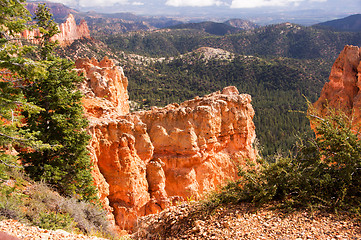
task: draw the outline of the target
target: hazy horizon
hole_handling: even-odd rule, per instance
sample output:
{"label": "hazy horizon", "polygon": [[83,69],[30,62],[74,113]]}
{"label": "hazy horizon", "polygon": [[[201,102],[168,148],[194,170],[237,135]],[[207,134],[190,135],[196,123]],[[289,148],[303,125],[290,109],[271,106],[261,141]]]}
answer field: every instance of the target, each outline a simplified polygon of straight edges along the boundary
{"label": "hazy horizon", "polygon": [[154,16],[187,17],[215,20],[220,19],[240,18],[247,19],[260,24],[265,24],[289,21],[296,23],[310,24],[334,19],[344,17],[349,15],[361,13],[361,0],[259,0],[164,0],[100,0],[49,0],[47,1],[62,3],[74,9],[85,12],[88,11],[95,11],[101,13],[107,13],[128,12],[140,15]]}

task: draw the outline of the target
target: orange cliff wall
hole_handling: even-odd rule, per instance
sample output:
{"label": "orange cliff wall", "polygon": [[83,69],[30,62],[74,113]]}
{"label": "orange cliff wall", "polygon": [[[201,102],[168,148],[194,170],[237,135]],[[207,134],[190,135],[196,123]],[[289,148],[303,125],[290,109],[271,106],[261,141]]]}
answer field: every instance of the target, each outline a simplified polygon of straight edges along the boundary
{"label": "orange cliff wall", "polygon": [[[60,33],[59,33],[52,38],[53,41],[58,40],[60,45],[61,46],[65,47],[70,45],[76,40],[86,38],[90,38],[90,32],[88,28],[88,26],[85,20],[82,20],[79,25],[76,25],[76,22],[73,15],[69,14],[65,22],[59,25],[59,29]],[[35,30],[26,30],[21,34],[23,38],[30,40],[35,43],[38,43],[38,39],[35,38],[41,35],[38,29],[33,29]]]}
{"label": "orange cliff wall", "polygon": [[[228,180],[237,178],[237,165],[244,164],[246,160],[255,161],[257,156],[257,151],[252,147],[255,139],[255,128],[253,121],[254,111],[252,107],[250,94],[239,94],[235,87],[227,87],[221,92],[217,92],[203,97],[198,97],[180,104],[172,104],[162,108],[152,108],[152,110],[129,113],[128,96],[126,88],[127,81],[121,69],[117,67],[108,59],[103,60],[99,63],[95,60],[81,59],[75,63],[79,71],[85,71],[88,79],[82,88],[86,95],[85,107],[90,123],[89,131],[92,136],[90,148],[95,167],[94,176],[100,191],[100,196],[104,204],[108,203],[118,226],[124,229],[132,229],[138,217],[157,212],[187,198],[197,199],[204,193],[214,189]],[[125,105],[124,109],[118,105]],[[110,91],[105,94],[106,89]]]}
{"label": "orange cliff wall", "polygon": [[330,81],[325,84],[322,90],[320,98],[313,105],[317,113],[321,116],[325,116],[327,113],[327,106],[344,111],[345,113],[349,114],[353,113],[355,123],[361,123],[361,49],[360,47],[346,45],[335,62],[332,67],[329,79]]}

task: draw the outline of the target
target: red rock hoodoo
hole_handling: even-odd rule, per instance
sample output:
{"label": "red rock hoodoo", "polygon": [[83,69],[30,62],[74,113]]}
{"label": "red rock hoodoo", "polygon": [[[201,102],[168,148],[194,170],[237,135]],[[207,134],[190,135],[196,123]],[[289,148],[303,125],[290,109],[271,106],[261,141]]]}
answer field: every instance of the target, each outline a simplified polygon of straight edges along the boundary
{"label": "red rock hoodoo", "polygon": [[320,116],[325,116],[327,113],[327,106],[335,109],[339,109],[348,114],[354,114],[355,123],[361,123],[361,90],[360,92],[361,84],[361,49],[356,46],[345,46],[343,50],[333,65],[329,78],[330,81],[325,84],[322,90],[321,95],[317,102],[314,103],[314,107]]}
{"label": "red rock hoodoo", "polygon": [[[52,38],[53,41],[58,40],[60,45],[61,46],[65,47],[70,45],[76,40],[86,38],[90,38],[90,32],[88,28],[88,26],[85,20],[82,20],[79,25],[76,25],[76,22],[73,15],[69,14],[65,22],[61,24],[60,23],[59,29],[60,33],[59,33]],[[23,38],[30,40],[35,43],[38,43],[38,39],[35,37],[40,36],[40,32],[37,28],[33,30],[26,30],[21,34]]]}
{"label": "red rock hoodoo", "polygon": [[180,104],[172,104],[162,108],[153,107],[152,110],[129,113],[127,87],[127,81],[121,69],[117,67],[108,59],[104,59],[99,63],[94,60],[81,59],[76,62],[77,68],[85,72],[88,79],[82,88],[86,95],[85,104],[86,112],[90,121],[90,127],[89,131],[92,136],[90,147],[93,160],[95,164],[94,176],[100,191],[100,196],[103,203],[108,203],[113,212],[116,224],[123,229],[132,229],[138,217],[157,212],[182,200],[199,198],[203,193],[214,189],[228,180],[237,178],[237,165],[245,163],[246,159],[255,161],[257,152],[252,146],[255,139],[255,127],[253,123],[254,110],[251,105],[251,96],[246,94],[239,94],[235,87],[227,87],[221,92],[217,92],[203,97],[198,97]]}
{"label": "red rock hoodoo", "polygon": [[83,72],[87,80],[80,86],[80,90],[85,94],[85,98],[83,102],[88,117],[97,119],[102,118],[112,118],[129,113],[128,93],[127,91],[128,81],[123,72],[122,68],[117,66],[106,57],[101,61],[99,62],[95,59],[80,59],[76,60],[75,65],[78,71]]}

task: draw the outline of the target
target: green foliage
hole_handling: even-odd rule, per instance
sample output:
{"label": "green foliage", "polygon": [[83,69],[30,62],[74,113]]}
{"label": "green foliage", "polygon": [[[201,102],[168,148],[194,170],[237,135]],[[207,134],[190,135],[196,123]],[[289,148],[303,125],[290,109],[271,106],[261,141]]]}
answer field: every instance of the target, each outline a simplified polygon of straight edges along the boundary
{"label": "green foliage", "polygon": [[[29,13],[24,6],[25,0],[8,0],[6,1],[2,1],[0,5],[0,69],[6,68],[8,70],[12,73],[19,73],[11,78],[7,78],[7,82],[15,83],[19,84],[20,78],[26,75],[29,80],[32,76],[37,74],[41,74],[41,65],[23,56],[34,48],[27,46],[22,46],[19,41],[19,35],[23,30],[27,28],[26,22],[30,20]],[[0,75],[4,75],[3,71]]]}
{"label": "green foliage", "polygon": [[24,87],[24,79],[26,78],[30,81],[36,76],[43,75],[42,65],[24,57],[32,48],[20,45],[18,39],[18,34],[26,28],[25,22],[29,20],[28,16],[28,12],[24,7],[22,0],[10,0],[8,1],[2,1],[0,5],[0,101],[0,180],[7,180],[9,177],[9,168],[17,168],[16,163],[16,157],[10,154],[13,150],[14,146],[43,148],[47,146],[36,139],[33,132],[19,128],[23,117],[18,113],[22,110],[26,110],[31,114],[38,112],[40,108],[26,101],[22,91]]}
{"label": "green foliage", "polygon": [[51,41],[51,38],[55,35],[60,32],[58,28],[56,23],[53,21],[52,16],[48,7],[47,8],[45,3],[43,4],[39,4],[35,14],[36,14],[35,18],[33,18],[37,21],[37,25],[42,36],[38,37],[41,41],[41,43],[40,54],[42,59],[47,59],[53,52],[53,51],[57,44],[57,42],[55,42]]}
{"label": "green foliage", "polygon": [[36,18],[41,27],[45,30],[41,51],[46,74],[29,83],[27,87],[23,90],[27,100],[42,108],[41,112],[34,114],[30,114],[29,111],[23,111],[27,123],[23,128],[38,134],[35,136],[43,142],[51,145],[52,149],[39,149],[21,154],[26,170],[32,178],[38,181],[42,180],[54,187],[62,194],[69,196],[76,194],[82,199],[91,199],[96,198],[95,194],[96,190],[92,180],[91,172],[91,162],[89,154],[86,148],[90,137],[86,131],[88,125],[87,121],[83,115],[83,109],[81,103],[82,95],[76,85],[84,80],[73,70],[74,64],[67,60],[54,57],[52,51],[53,45],[49,42],[52,35],[56,33],[55,28],[58,28],[53,23],[47,8],[43,5],[39,5]]}
{"label": "green foliage", "polygon": [[104,42],[116,52],[120,50],[130,53],[133,53],[150,56],[175,56],[180,54],[189,52],[196,49],[202,45],[201,42],[204,36],[208,36],[210,35],[198,30],[173,30],[170,34],[166,32],[153,32],[149,34],[145,32],[137,33],[120,34],[112,35],[101,35],[100,39]]}
{"label": "green foliage", "polygon": [[5,36],[13,36],[18,33],[25,29],[25,24],[29,19],[29,12],[25,9],[23,5],[25,2],[25,0],[7,0],[5,1],[1,1],[0,8],[0,21],[1,43],[8,41],[8,39],[4,39]]}
{"label": "green foliage", "polygon": [[82,198],[89,199],[94,197],[95,190],[90,172],[91,168],[90,158],[86,147],[90,138],[86,131],[87,122],[83,114],[81,103],[82,94],[76,89],[76,84],[82,81],[82,80],[73,69],[73,63],[63,59],[54,59],[48,63],[47,71],[48,75],[44,78],[39,79],[24,90],[28,100],[45,109],[37,114],[30,115],[26,112],[23,113],[27,118],[27,123],[26,128],[38,133],[37,138],[53,146],[54,148],[24,153],[21,155],[24,160],[25,168],[32,178],[36,180],[43,180],[55,187],[62,193],[69,196],[76,193],[80,194]]}
{"label": "green foliage", "polygon": [[339,209],[352,211],[358,213],[361,202],[361,143],[359,137],[360,132],[356,129],[352,127],[352,120],[344,114],[340,112],[332,112],[326,119],[316,118],[312,118],[317,134],[317,136],[308,140],[300,140],[298,143],[298,150],[296,156],[282,157],[277,157],[274,163],[264,163],[258,168],[248,171],[240,171],[241,179],[226,186],[221,193],[214,195],[211,201],[218,203],[237,202],[251,202],[259,204],[273,200],[278,200],[283,201],[284,205],[295,206],[317,206],[335,210]]}
{"label": "green foliage", "polygon": [[23,175],[23,167],[18,164],[16,155],[10,154],[15,146],[23,148],[22,155],[26,170],[33,179],[45,181],[57,188],[64,195],[73,195],[78,194],[77,199],[91,200],[95,198],[95,189],[90,172],[91,168],[90,159],[86,147],[90,138],[86,132],[87,122],[83,115],[81,103],[82,94],[77,90],[77,84],[83,80],[73,69],[73,63],[66,60],[53,57],[52,52],[55,45],[50,39],[58,31],[45,5],[39,5],[37,17],[42,35],[42,43],[40,51],[43,61],[34,61],[24,57],[33,48],[18,45],[17,34],[25,28],[26,16],[27,12],[23,5],[23,1],[10,0],[1,2],[0,9],[3,14],[0,18],[0,48],[0,150],[0,218],[11,218],[31,223],[47,229],[58,229],[73,230],[77,228],[85,232],[105,232],[104,235],[110,235],[110,230],[105,219],[105,212],[95,205],[89,202],[85,203],[75,199],[67,199],[54,192],[42,183],[31,186],[25,179]]}
{"label": "green foliage", "polygon": [[2,184],[0,186],[0,220],[6,218],[16,219],[16,220],[38,226],[42,228],[55,230],[58,229],[63,229],[67,231],[80,231],[86,234],[98,234],[99,236],[116,237],[110,224],[106,219],[106,212],[97,205],[88,202],[80,201],[74,198],[64,198],[50,188],[42,182],[31,184],[19,178],[12,182],[13,186]]}
{"label": "green foliage", "polygon": [[352,118],[350,118],[343,113],[329,110],[330,116],[324,119],[318,118],[312,119],[315,127],[317,137],[312,141],[300,145],[300,153],[297,157],[301,168],[305,169],[304,173],[308,178],[308,183],[305,188],[317,189],[310,197],[316,199],[313,201],[321,201],[326,205],[336,208],[348,208],[348,206],[360,206],[361,202],[361,147],[359,126],[353,126]]}
{"label": "green foliage", "polygon": [[0,221],[4,218],[19,220],[24,218],[25,214],[20,211],[19,210],[19,206],[22,206],[23,204],[22,198],[23,196],[21,193],[15,192],[15,187],[9,186],[5,184],[2,183],[0,186]]}
{"label": "green foliage", "polygon": [[70,214],[61,214],[52,212],[46,213],[48,212],[40,212],[38,218],[39,219],[36,219],[35,225],[41,228],[46,229],[54,230],[59,229],[69,230],[72,228],[68,227],[73,224],[73,219],[68,215]]}

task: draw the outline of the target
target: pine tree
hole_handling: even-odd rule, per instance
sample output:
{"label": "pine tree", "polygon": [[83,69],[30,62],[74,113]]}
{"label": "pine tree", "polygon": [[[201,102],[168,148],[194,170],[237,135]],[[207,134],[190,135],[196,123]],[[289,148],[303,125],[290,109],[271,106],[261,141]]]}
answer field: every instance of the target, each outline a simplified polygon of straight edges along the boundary
{"label": "pine tree", "polygon": [[35,18],[34,18],[37,22],[41,36],[37,37],[41,40],[41,44],[40,53],[42,59],[46,59],[51,56],[52,53],[54,49],[57,45],[57,41],[51,41],[51,38],[55,35],[60,32],[58,28],[56,23],[52,20],[52,15],[49,8],[47,8],[45,4],[39,4],[37,9]]}
{"label": "pine tree", "polygon": [[22,91],[24,83],[24,78],[31,82],[34,77],[42,74],[42,65],[24,57],[25,54],[31,50],[31,47],[21,45],[19,39],[19,35],[26,27],[25,23],[30,19],[28,11],[23,7],[24,0],[9,0],[0,2],[0,164],[0,175],[3,180],[4,176],[4,169],[15,164],[16,156],[5,153],[10,151],[14,145],[41,147],[41,143],[36,141],[33,134],[29,131],[20,129],[22,115],[20,113],[20,109],[26,109],[30,114],[39,110],[37,107],[27,102],[24,98]]}
{"label": "pine tree", "polygon": [[38,180],[43,180],[54,187],[62,194],[68,196],[78,194],[81,199],[89,200],[95,197],[95,188],[91,174],[91,160],[87,148],[90,137],[86,131],[88,124],[83,114],[83,109],[81,103],[82,95],[76,85],[84,80],[73,70],[74,64],[66,59],[61,59],[54,56],[53,51],[54,45],[51,41],[51,37],[58,32],[53,28],[58,28],[51,18],[52,16],[44,5],[39,5],[36,14],[36,19],[43,35],[40,51],[43,63],[46,65],[46,76],[37,79],[26,88],[24,92],[27,99],[44,109],[37,114],[30,115],[26,111],[24,112],[27,122],[26,128],[31,131],[38,132],[37,136],[40,140],[53,146],[51,149],[42,149],[35,151],[24,153],[22,155],[26,170],[33,179]]}

